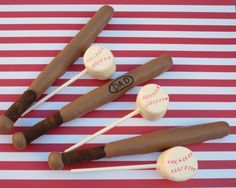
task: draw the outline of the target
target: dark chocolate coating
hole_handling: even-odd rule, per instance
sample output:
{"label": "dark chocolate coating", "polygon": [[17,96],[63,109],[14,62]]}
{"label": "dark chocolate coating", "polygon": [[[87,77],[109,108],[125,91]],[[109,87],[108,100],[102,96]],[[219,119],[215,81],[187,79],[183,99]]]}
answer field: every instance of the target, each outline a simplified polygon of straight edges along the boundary
{"label": "dark chocolate coating", "polygon": [[95,160],[100,159],[105,157],[104,146],[98,146],[100,147],[96,147],[83,150],[76,150],[68,152],[62,153],[62,160],[64,165],[70,165],[74,163],[85,161]]}
{"label": "dark chocolate coating", "polygon": [[40,122],[33,126],[23,131],[23,133],[26,139],[27,144],[28,144],[34,140],[47,132],[51,129],[55,127],[56,127],[60,126],[63,122],[63,120],[61,116],[59,110],[58,112]]}
{"label": "dark chocolate coating", "polygon": [[33,103],[36,98],[36,93],[32,90],[26,90],[10,107],[4,114],[7,117],[14,122],[20,117],[29,106]]}
{"label": "dark chocolate coating", "polygon": [[28,144],[32,142],[34,140],[47,132],[51,129],[55,127],[60,126],[63,122],[63,120],[61,116],[59,110],[58,112],[52,115],[33,126],[27,129],[22,132],[18,132],[13,135],[13,137],[12,142],[16,149],[23,149],[27,146],[25,145]]}
{"label": "dark chocolate coating", "polygon": [[60,153],[55,151],[50,153],[48,157],[48,163],[49,167],[53,170],[59,170],[63,169],[65,165],[68,166],[75,163],[85,161],[96,160],[105,157],[104,146],[99,146],[97,147],[91,148],[83,150],[76,150],[64,153]]}

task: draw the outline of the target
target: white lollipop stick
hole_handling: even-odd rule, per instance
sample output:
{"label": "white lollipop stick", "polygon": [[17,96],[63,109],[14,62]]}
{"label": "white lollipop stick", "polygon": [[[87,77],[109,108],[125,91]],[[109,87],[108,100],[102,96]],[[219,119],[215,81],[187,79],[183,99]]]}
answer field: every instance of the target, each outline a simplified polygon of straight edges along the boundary
{"label": "white lollipop stick", "polygon": [[51,93],[46,96],[37,102],[28,109],[22,114],[22,116],[26,115],[29,112],[34,109],[57,93],[64,88],[68,86],[78,79],[83,75],[87,73],[93,77],[94,78],[100,80],[105,80],[111,77],[112,75],[115,71],[116,67],[114,62],[114,58],[111,52],[111,51],[104,47],[100,46],[92,46],[85,52],[84,56],[83,60],[84,60],[85,69],[83,70],[78,74],[56,89]]}
{"label": "white lollipop stick", "polygon": [[142,165],[133,165],[123,166],[109,167],[105,167],[91,168],[75,169],[71,169],[71,172],[94,172],[103,171],[120,170],[128,170],[145,169],[156,168],[157,164],[146,164]]}
{"label": "white lollipop stick", "polygon": [[169,100],[168,95],[159,85],[153,84],[149,84],[147,85],[146,85],[139,91],[136,102],[137,106],[136,110],[128,114],[110,125],[102,129],[78,143],[65,150],[65,152],[67,152],[71,151],[88,142],[92,140],[98,136],[110,130],[122,122],[140,113],[145,119],[149,119],[151,120],[158,119],[164,116],[165,112],[166,113]]}
{"label": "white lollipop stick", "polygon": [[87,73],[87,70],[85,69],[83,70],[78,74],[71,79],[66,82],[62,85],[53,91],[49,94],[47,95],[43,98],[37,102],[25,111],[22,115],[23,116],[27,114],[29,112],[34,109],[47,100],[53,96],[65,87],[66,87],[71,84],[78,79],[78,78]]}
{"label": "white lollipop stick", "polygon": [[136,165],[124,166],[108,167],[92,168],[76,169],[72,169],[71,172],[96,172],[100,171],[121,170],[128,170],[145,169],[156,168],[156,169],[163,178],[174,181],[185,181],[189,179],[193,176],[194,176],[198,168],[198,163],[197,159],[193,156],[192,151],[185,147],[179,146],[166,150],[158,157],[157,163],[153,164]]}
{"label": "white lollipop stick", "polygon": [[139,110],[137,109],[134,111],[133,111],[125,116],[116,121],[110,125],[100,130],[94,134],[86,138],[80,142],[76,144],[65,150],[65,152],[67,152],[71,151],[88,142],[92,140],[98,136],[108,131],[113,128],[117,125],[130,118],[131,118],[136,115],[139,114]]}

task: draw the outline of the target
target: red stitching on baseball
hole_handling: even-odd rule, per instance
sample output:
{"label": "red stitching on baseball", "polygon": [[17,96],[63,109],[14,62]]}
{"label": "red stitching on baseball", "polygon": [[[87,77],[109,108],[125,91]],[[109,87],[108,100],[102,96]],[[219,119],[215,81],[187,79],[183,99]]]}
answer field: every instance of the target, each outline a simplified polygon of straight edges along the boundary
{"label": "red stitching on baseball", "polygon": [[[93,69],[98,65],[105,61],[109,60],[113,57],[110,55],[106,57],[102,57],[94,62],[92,62],[91,67]],[[86,59],[88,64],[88,62],[90,62],[96,58],[101,54],[104,49],[103,47],[100,47],[94,55]]]}
{"label": "red stitching on baseball", "polygon": [[143,101],[144,100],[151,98],[156,95],[159,91],[160,90],[160,86],[156,86],[156,87],[152,92],[147,94],[142,97]]}
{"label": "red stitching on baseball", "polygon": [[162,98],[154,100],[152,100],[146,103],[145,108],[149,108],[148,107],[161,102],[164,101],[166,101],[170,99],[167,97],[162,97]]}
{"label": "red stitching on baseball", "polygon": [[109,57],[105,57],[101,58],[97,61],[92,64],[92,69],[94,69],[94,67],[100,64],[104,61],[110,60],[111,58],[111,56],[107,56]]}
{"label": "red stitching on baseball", "polygon": [[85,60],[88,62],[90,62],[91,61],[99,55],[100,55],[104,48],[102,47],[98,48],[98,49],[95,54],[90,57],[87,59]]}
{"label": "red stitching on baseball", "polygon": [[186,155],[180,158],[176,159],[168,160],[168,164],[176,164],[186,161],[190,158],[192,157],[192,152],[191,152]]}
{"label": "red stitching on baseball", "polygon": [[172,169],[171,172],[172,174],[177,173],[184,170],[187,171],[196,171],[197,169],[195,167],[186,165],[183,165]]}

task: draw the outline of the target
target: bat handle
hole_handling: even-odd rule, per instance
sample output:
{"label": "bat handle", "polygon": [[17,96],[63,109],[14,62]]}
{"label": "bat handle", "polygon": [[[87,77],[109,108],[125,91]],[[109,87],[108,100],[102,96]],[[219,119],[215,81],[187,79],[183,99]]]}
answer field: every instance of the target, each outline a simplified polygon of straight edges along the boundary
{"label": "bat handle", "polygon": [[60,153],[55,151],[50,153],[48,159],[48,163],[50,168],[54,170],[58,170],[63,169],[64,166],[66,166],[79,162],[95,160],[100,159],[105,157],[104,146],[100,146],[92,148],[76,151],[78,150],[74,150],[69,152]]}
{"label": "bat handle", "polygon": [[15,132],[17,133],[13,134],[12,141],[13,144],[16,149],[21,150],[25,148],[27,144],[31,143],[31,142],[47,132],[52,128],[60,126],[63,122],[62,116],[60,115],[60,111],[58,111],[58,112],[52,115],[45,119],[33,126],[27,129],[22,132]]}
{"label": "bat handle", "polygon": [[36,97],[36,93],[32,90],[27,89],[17,100],[16,100],[4,114],[0,116],[0,133],[7,133],[12,129],[14,124],[17,120],[28,107],[35,101]]}

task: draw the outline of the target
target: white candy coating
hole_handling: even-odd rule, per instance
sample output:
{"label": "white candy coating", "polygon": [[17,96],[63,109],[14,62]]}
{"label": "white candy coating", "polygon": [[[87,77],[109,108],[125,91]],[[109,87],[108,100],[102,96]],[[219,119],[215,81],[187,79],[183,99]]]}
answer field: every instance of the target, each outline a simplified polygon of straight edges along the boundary
{"label": "white candy coating", "polygon": [[194,176],[198,168],[198,164],[197,159],[193,156],[192,151],[185,147],[179,146],[178,146],[167,150],[162,153],[161,154],[158,159],[157,164],[157,169],[159,174],[166,179],[174,181],[185,181],[189,179],[193,176]]}
{"label": "white candy coating", "polygon": [[89,74],[94,78],[100,80],[105,80],[111,77],[114,72],[115,72],[116,68],[115,61],[114,63],[114,58],[112,52],[108,49],[102,46],[99,46],[95,45],[90,47],[89,47],[85,53],[83,58],[84,64],[88,73]]}
{"label": "white candy coating", "polygon": [[149,85],[145,85],[139,92],[136,101],[137,108],[139,109],[141,115],[146,119],[151,120],[158,119],[164,116],[166,112],[168,107],[169,99],[167,92],[162,88],[158,85],[154,84],[147,84]]}

